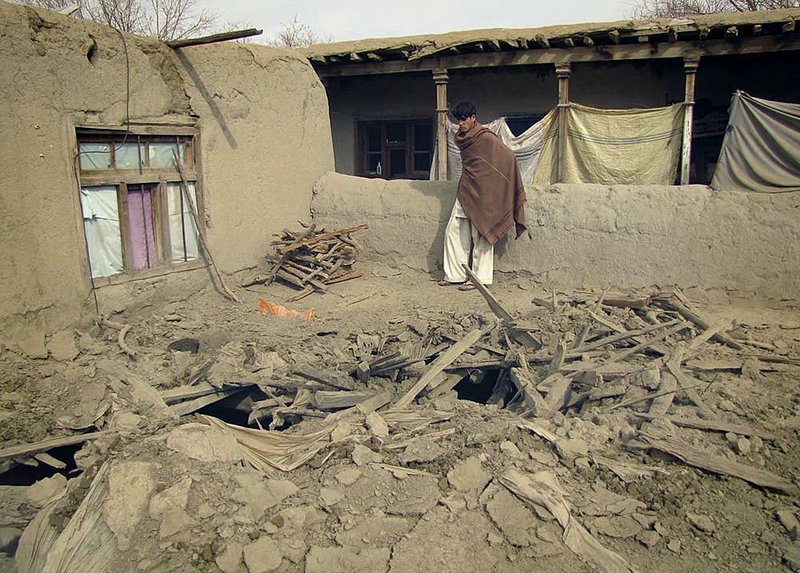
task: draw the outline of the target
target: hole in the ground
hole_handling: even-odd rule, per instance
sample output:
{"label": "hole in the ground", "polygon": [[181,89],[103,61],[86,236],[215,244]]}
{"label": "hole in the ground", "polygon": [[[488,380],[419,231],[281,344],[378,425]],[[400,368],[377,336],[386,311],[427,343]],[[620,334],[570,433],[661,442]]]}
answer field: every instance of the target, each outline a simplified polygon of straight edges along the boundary
{"label": "hole in the ground", "polygon": [[477,371],[463,378],[454,388],[458,395],[459,399],[471,401],[484,404],[489,403],[490,398],[496,398],[501,406],[505,405],[513,396],[513,392],[509,389],[508,385],[501,381],[507,377],[501,375],[504,371],[501,369],[487,369],[483,371]]}
{"label": "hole in the ground", "polygon": [[[247,428],[258,429],[258,423],[248,423],[252,405],[256,401],[264,400],[267,396],[257,390],[240,392],[239,393],[204,407],[195,413],[203,414],[217,418],[229,424]],[[300,417],[289,413],[284,418],[284,423],[272,429],[279,431],[285,430],[300,421]],[[267,429],[273,419],[270,415],[258,419],[262,428]]]}
{"label": "hole in the ground", "polygon": [[74,455],[81,449],[82,445],[73,445],[71,446],[64,446],[50,450],[46,453],[67,465],[63,469],[57,469],[40,462],[38,466],[34,467],[23,464],[19,464],[0,474],[0,485],[27,486],[45,478],[51,477],[56,474],[60,473],[68,477],[72,477],[69,473],[77,468],[74,458]]}

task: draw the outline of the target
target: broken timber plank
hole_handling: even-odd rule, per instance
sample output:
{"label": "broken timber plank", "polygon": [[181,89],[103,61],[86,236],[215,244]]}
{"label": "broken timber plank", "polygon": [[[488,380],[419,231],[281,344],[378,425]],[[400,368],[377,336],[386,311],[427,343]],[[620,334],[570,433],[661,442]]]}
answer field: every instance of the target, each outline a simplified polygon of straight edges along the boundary
{"label": "broken timber plank", "polygon": [[307,366],[297,366],[292,369],[292,373],[301,377],[327,385],[338,389],[347,390],[353,390],[354,386],[353,382],[345,379],[337,375],[315,368]]}
{"label": "broken timber plank", "polygon": [[361,403],[375,396],[375,392],[369,391],[327,391],[319,390],[314,395],[314,401],[317,407],[322,410],[331,410],[351,407]]}
{"label": "broken timber plank", "polygon": [[392,406],[392,410],[398,410],[407,407],[428,384],[434,378],[462,354],[476,343],[482,336],[490,331],[494,326],[486,329],[476,329],[469,333],[463,338],[443,353],[432,363],[428,369],[419,379],[413,387]]}
{"label": "broken timber plank", "polygon": [[[682,316],[695,324],[702,329],[707,330],[711,328],[708,322],[697,312],[680,302],[673,292],[673,296],[666,296],[655,298],[655,301],[677,312]],[[738,342],[725,334],[719,332],[713,334],[713,338],[737,350],[742,350],[743,346]]]}
{"label": "broken timber plank", "polygon": [[640,443],[633,440],[628,442],[628,446],[637,449],[654,449],[672,455],[687,464],[712,473],[733,476],[758,486],[788,494],[795,495],[800,494],[800,489],[794,483],[774,473],[730,460],[718,455],[689,446],[671,439],[664,438],[660,439],[645,433],[641,433],[637,436],[641,439]]}
{"label": "broken timber plank", "polygon": [[530,333],[516,328],[516,324],[514,319],[510,313],[502,306],[485,286],[480,282],[476,276],[467,265],[461,264],[465,271],[471,282],[486,301],[492,311],[497,317],[501,319],[505,327],[509,329],[511,337],[518,342],[535,350],[541,348],[541,345]]}
{"label": "broken timber plank", "polygon": [[184,385],[161,392],[160,395],[168,405],[174,404],[184,400],[196,398],[217,392],[219,389],[207,383],[200,383],[192,386]]}
{"label": "broken timber plank", "polygon": [[666,366],[669,371],[675,378],[681,388],[689,398],[698,408],[702,417],[708,419],[717,418],[715,414],[705,403],[695,389],[696,384],[692,386],[694,379],[683,373],[680,366],[682,359],[684,348],[683,343],[679,343],[672,357],[667,361]]}
{"label": "broken timber plank", "polygon": [[175,413],[179,416],[184,416],[239,392],[243,391],[246,387],[238,386],[240,387],[228,387],[218,390],[211,394],[206,395],[170,406],[169,410]]}
{"label": "broken timber plank", "polygon": [[14,446],[0,450],[0,461],[6,460],[21,456],[33,455],[59,447],[74,445],[104,436],[110,433],[108,430],[88,433],[60,438],[53,438],[33,443]]}
{"label": "broken timber plank", "polygon": [[701,430],[724,433],[730,432],[744,436],[756,436],[762,439],[771,441],[775,439],[775,436],[767,432],[755,429],[745,425],[715,420],[693,420],[672,416],[655,416],[649,413],[630,412],[631,415],[648,420],[652,420],[658,418],[668,421],[678,426]]}

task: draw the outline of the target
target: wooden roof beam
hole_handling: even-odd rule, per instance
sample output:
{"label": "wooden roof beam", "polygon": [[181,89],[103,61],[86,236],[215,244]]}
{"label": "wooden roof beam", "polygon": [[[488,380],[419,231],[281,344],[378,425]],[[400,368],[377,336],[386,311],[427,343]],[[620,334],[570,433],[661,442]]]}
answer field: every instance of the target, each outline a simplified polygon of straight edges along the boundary
{"label": "wooden roof beam", "polygon": [[608,34],[609,38],[611,42],[612,43],[616,45],[620,43],[620,32],[617,30],[611,30]]}
{"label": "wooden roof beam", "polygon": [[760,36],[763,32],[763,27],[761,24],[757,24],[753,26],[752,32],[753,36]]}
{"label": "wooden roof beam", "polygon": [[568,37],[564,39],[564,45],[569,48],[573,48],[575,47],[575,43],[573,39]]}
{"label": "wooden roof beam", "polygon": [[586,35],[582,37],[582,42],[584,46],[590,47],[594,45],[594,41],[593,40],[590,36]]}
{"label": "wooden roof beam", "polygon": [[782,33],[787,34],[795,31],[795,20],[791,18],[788,21],[783,24],[782,25]]}
{"label": "wooden roof beam", "polygon": [[738,37],[739,36],[739,32],[738,27],[734,26],[729,26],[725,31],[725,38],[730,39],[734,39]]}
{"label": "wooden roof beam", "polygon": [[534,38],[535,42],[542,48],[549,49],[550,47],[549,39],[542,34],[536,34]]}

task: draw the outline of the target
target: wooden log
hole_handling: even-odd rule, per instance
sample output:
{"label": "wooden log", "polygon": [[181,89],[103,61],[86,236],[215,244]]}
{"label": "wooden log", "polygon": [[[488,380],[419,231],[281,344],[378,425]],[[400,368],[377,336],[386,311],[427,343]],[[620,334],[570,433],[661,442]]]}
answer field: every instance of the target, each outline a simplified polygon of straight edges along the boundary
{"label": "wooden log", "polygon": [[234,394],[243,391],[246,387],[226,387],[212,393],[197,398],[172,405],[169,410],[179,416],[183,416],[194,412]]}
{"label": "wooden log", "polygon": [[649,307],[652,302],[652,298],[648,296],[642,297],[627,297],[619,295],[615,295],[604,298],[603,303],[608,306],[623,308],[643,309]]}
{"label": "wooden log", "polygon": [[363,224],[354,227],[328,232],[320,233],[312,237],[299,241],[297,241],[287,246],[283,251],[287,253],[298,249],[302,247],[306,247],[316,245],[329,239],[335,238],[341,235],[346,235],[355,232],[367,229],[369,225]]}
{"label": "wooden log", "polygon": [[239,39],[262,34],[263,30],[252,28],[220,33],[196,38],[180,39],[166,42],[167,46],[173,49],[177,49],[192,46],[219,42]]}
{"label": "wooden log", "polygon": [[658,438],[643,432],[638,435],[639,440],[631,440],[626,445],[633,449],[654,449],[671,455],[687,464],[712,473],[736,477],[755,485],[790,495],[800,495],[800,488],[790,481],[776,474],[759,468],[755,468],[723,457],[708,451],[698,449],[673,439],[663,438]]}
{"label": "wooden log", "polygon": [[58,438],[52,438],[33,443],[17,445],[5,448],[0,451],[0,461],[4,461],[23,456],[30,456],[56,448],[66,446],[76,445],[81,443],[108,435],[110,431],[99,431],[90,433]]}
{"label": "wooden log", "polygon": [[669,371],[676,379],[679,385],[689,398],[698,408],[702,417],[708,419],[716,418],[714,412],[708,407],[694,388],[698,385],[696,380],[682,372],[680,365],[682,361],[684,345],[679,343],[673,356],[667,361],[666,366]]}
{"label": "wooden log", "polygon": [[668,328],[680,323],[680,320],[673,320],[673,321],[656,324],[634,331],[627,331],[603,338],[584,345],[571,351],[567,356],[576,356],[589,351],[611,344],[642,336],[663,328]]}
{"label": "wooden log", "polygon": [[62,461],[57,459],[45,452],[39,452],[41,453],[34,454],[34,458],[41,463],[57,470],[65,469],[66,463]]}
{"label": "wooden log", "polygon": [[354,406],[367,400],[374,397],[377,393],[370,391],[325,391],[319,390],[314,395],[314,400],[316,407],[322,410],[332,410],[346,408]]}
{"label": "wooden log", "polygon": [[482,330],[478,329],[472,331],[442,354],[430,365],[428,369],[419,379],[409,391],[403,396],[392,406],[392,410],[398,410],[407,407],[428,384],[434,378],[462,354],[471,347],[485,334],[492,328]]}
{"label": "wooden log", "polygon": [[[677,312],[682,316],[704,330],[707,330],[711,328],[707,320],[694,310],[681,302],[674,296],[659,296],[653,300],[661,305]],[[737,350],[743,350],[742,345],[730,337],[718,332],[713,335],[713,338]]]}
{"label": "wooden log", "polygon": [[541,345],[530,333],[516,329],[516,324],[511,314],[499,303],[488,289],[479,281],[477,277],[471,270],[468,265],[461,264],[465,271],[471,282],[486,301],[492,311],[503,323],[505,327],[509,329],[511,337],[518,342],[535,350],[541,349]]}
{"label": "wooden log", "polygon": [[353,381],[344,378],[336,374],[309,366],[300,365],[293,368],[292,373],[303,378],[319,382],[326,385],[339,389],[348,390],[353,390],[354,386]]}
{"label": "wooden log", "polygon": [[566,348],[566,342],[562,339],[557,346],[550,363],[548,366],[548,374],[557,373],[563,366],[565,357],[567,353]]}
{"label": "wooden log", "polygon": [[356,271],[354,271],[335,277],[333,277],[325,281],[324,284],[329,285],[338,283],[362,277],[364,273]]}
{"label": "wooden log", "polygon": [[678,383],[674,376],[668,372],[661,374],[659,367],[658,370],[660,377],[660,383],[658,387],[659,396],[654,396],[649,408],[648,412],[655,417],[664,416],[669,410],[673,402],[675,394],[678,388]]}
{"label": "wooden log", "polygon": [[707,431],[725,433],[729,432],[744,436],[756,436],[762,439],[771,441],[775,439],[775,436],[767,432],[755,429],[746,425],[733,423],[717,420],[694,420],[672,416],[653,415],[652,413],[629,412],[631,415],[648,420],[660,419],[668,421],[678,426]]}
{"label": "wooden log", "polygon": [[549,409],[543,396],[536,390],[534,382],[529,372],[522,368],[511,368],[509,374],[510,379],[521,395],[526,408],[530,410],[534,417],[545,417],[544,413]]}

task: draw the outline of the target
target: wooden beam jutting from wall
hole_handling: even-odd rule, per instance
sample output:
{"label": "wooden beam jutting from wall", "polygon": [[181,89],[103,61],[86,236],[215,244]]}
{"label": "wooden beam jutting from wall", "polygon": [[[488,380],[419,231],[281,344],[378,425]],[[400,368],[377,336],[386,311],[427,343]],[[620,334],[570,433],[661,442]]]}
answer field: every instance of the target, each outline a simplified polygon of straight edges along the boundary
{"label": "wooden beam jutting from wall", "polygon": [[437,180],[448,180],[448,143],[446,123],[447,123],[448,103],[447,89],[448,85],[448,72],[445,68],[433,71],[433,78],[436,90],[437,134],[436,138],[437,152]]}
{"label": "wooden beam jutting from wall", "polygon": [[728,39],[734,39],[738,37],[739,33],[738,28],[735,26],[730,26],[732,27],[727,28],[725,32],[725,37]]}
{"label": "wooden beam jutting from wall", "polygon": [[594,41],[593,40],[590,36],[587,35],[582,37],[582,42],[584,46],[589,47],[590,47],[594,45]]}
{"label": "wooden beam jutting from wall", "polygon": [[550,44],[548,39],[542,34],[536,34],[534,40],[538,43],[540,47],[547,49],[550,48]]}
{"label": "wooden beam jutting from wall", "polygon": [[264,31],[260,29],[251,28],[249,29],[227,32],[206,36],[195,38],[173,40],[165,43],[172,49],[219,42],[239,39],[259,35]]}
{"label": "wooden beam jutting from wall", "polygon": [[790,18],[787,22],[782,25],[782,32],[785,34],[791,33],[795,31],[795,20]]}
{"label": "wooden beam jutting from wall", "polygon": [[565,168],[564,161],[566,150],[567,124],[567,114],[569,106],[569,80],[571,73],[571,65],[568,63],[556,64],[556,72],[558,83],[558,155],[557,159],[558,171],[558,175],[557,182],[564,182],[565,174]]}
{"label": "wooden beam jutting from wall", "polygon": [[564,41],[565,46],[570,47],[568,48],[573,48],[575,47],[575,43],[573,39],[569,37],[567,38],[565,38]]}
{"label": "wooden beam jutting from wall", "polygon": [[681,160],[681,166],[680,181],[681,185],[685,185],[689,184],[691,149],[692,128],[696,73],[699,65],[699,57],[685,57],[684,62],[685,84],[684,115]]}
{"label": "wooden beam jutting from wall", "polygon": [[611,30],[608,34],[609,38],[613,44],[617,45],[620,41],[620,37],[621,35],[619,31],[617,30]]}

